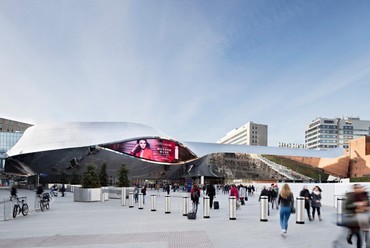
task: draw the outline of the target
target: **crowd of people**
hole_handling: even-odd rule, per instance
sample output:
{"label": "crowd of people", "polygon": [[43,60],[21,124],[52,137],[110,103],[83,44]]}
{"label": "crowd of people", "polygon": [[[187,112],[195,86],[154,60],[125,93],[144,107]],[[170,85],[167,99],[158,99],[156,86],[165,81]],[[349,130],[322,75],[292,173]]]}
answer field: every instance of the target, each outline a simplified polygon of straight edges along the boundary
{"label": "crowd of people", "polygon": [[[370,204],[366,188],[359,184],[353,184],[353,190],[347,193],[344,207],[345,213],[341,225],[347,228],[346,240],[349,244],[353,244],[353,237],[356,237],[356,244],[357,248],[361,248],[363,243],[367,241],[370,226],[369,217]],[[214,185],[212,182],[201,186],[193,182],[190,192],[190,196],[193,206],[193,210],[197,211],[201,194],[209,196],[209,207],[213,209],[216,196],[220,191],[224,194],[235,197],[237,202],[237,209],[247,201],[249,196],[253,196],[256,190],[254,185],[245,186],[241,184],[237,185],[236,184]],[[288,230],[288,225],[291,213],[295,213],[294,196],[289,184],[283,184],[280,190],[276,183],[273,183],[269,186],[263,186],[260,191],[259,200],[263,196],[267,196],[268,208],[268,216],[271,209],[281,210],[279,212],[281,234],[284,238]],[[321,209],[322,205],[322,189],[316,185],[310,190],[306,184],[298,195],[304,199],[304,205],[309,221],[317,220],[322,221]],[[142,192],[144,204],[147,188],[146,184],[140,187],[136,185],[134,191],[134,195],[135,203],[138,203],[138,195]],[[65,187],[54,185],[50,189],[50,193],[59,192],[64,196]],[[15,185],[10,188],[10,200],[17,199],[17,189]],[[162,187],[165,192],[169,195],[172,188],[175,192],[177,188],[165,183]],[[39,185],[36,190],[36,195],[41,195],[44,191],[43,187]],[[160,191],[159,183],[150,188]],[[184,186],[183,191],[188,191]]]}

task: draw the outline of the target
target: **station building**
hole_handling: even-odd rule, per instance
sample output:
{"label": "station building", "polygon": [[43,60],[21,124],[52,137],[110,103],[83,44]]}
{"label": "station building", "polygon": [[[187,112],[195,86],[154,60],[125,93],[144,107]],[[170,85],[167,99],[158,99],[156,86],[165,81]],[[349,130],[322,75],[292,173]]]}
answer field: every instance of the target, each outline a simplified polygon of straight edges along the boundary
{"label": "station building", "polygon": [[105,164],[111,185],[115,185],[117,172],[121,165],[125,164],[129,172],[129,180],[175,180],[183,183],[190,179],[203,177],[212,180],[247,178],[252,180],[259,179],[287,179],[285,175],[260,160],[256,154],[265,154],[300,158],[333,159],[343,155],[343,149],[316,150],[261,146],[256,146],[195,142],[183,142],[159,130],[143,124],[124,122],[69,122],[65,123],[53,123],[36,125],[27,129],[17,144],[7,151],[5,170],[7,174],[32,176],[33,175],[42,175],[53,181],[58,181],[58,176],[62,174],[70,175],[74,173],[82,175],[88,164],[93,164],[99,167]]}

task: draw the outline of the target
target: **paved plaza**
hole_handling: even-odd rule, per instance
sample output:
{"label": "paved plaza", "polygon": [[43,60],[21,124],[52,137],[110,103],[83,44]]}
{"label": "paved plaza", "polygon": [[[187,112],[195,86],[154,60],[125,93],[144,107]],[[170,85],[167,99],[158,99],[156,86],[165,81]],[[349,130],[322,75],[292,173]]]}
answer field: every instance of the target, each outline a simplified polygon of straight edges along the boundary
{"label": "paved plaza", "polygon": [[[278,210],[272,210],[267,222],[260,222],[260,209],[258,199],[258,193],[251,197],[237,212],[236,220],[229,220],[228,196],[218,192],[216,199],[220,202],[220,210],[210,209],[210,218],[203,218],[203,203],[200,204],[196,220],[189,220],[182,215],[182,197],[188,193],[180,192],[171,192],[171,210],[170,214],[165,214],[165,193],[148,190],[144,209],[138,209],[137,205],[133,208],[122,206],[120,199],[110,199],[104,202],[94,202],[90,203],[74,202],[73,193],[67,192],[65,197],[56,197],[52,198],[50,210],[42,212],[35,209],[34,199],[35,191],[25,190],[18,190],[18,196],[27,196],[27,200],[30,206],[30,213],[26,216],[19,215],[14,219],[4,220],[4,204],[3,199],[9,199],[9,190],[2,188],[0,192],[0,210],[0,247],[61,247],[78,248],[87,247],[91,248],[100,247],[116,248],[120,247],[129,248],[148,247],[152,248],[209,247],[223,248],[230,247],[287,247],[291,248],[308,247],[333,247],[333,242],[337,240],[337,247],[356,247],[345,243],[345,230],[335,225],[336,217],[336,209],[332,207],[322,207],[322,222],[316,220],[310,223],[306,218],[304,224],[296,224],[296,215],[291,215],[288,231],[286,238],[280,236],[279,218]],[[150,211],[150,194],[160,195],[157,198],[157,211]]]}

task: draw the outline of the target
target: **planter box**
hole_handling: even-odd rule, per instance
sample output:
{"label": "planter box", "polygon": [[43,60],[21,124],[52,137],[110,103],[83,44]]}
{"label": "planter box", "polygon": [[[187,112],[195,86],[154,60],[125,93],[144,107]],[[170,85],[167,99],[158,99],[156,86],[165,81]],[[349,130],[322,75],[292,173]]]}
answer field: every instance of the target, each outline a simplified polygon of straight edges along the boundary
{"label": "planter box", "polygon": [[74,191],[74,201],[77,202],[90,202],[101,201],[101,188],[75,188]]}
{"label": "planter box", "polygon": [[[122,195],[121,197],[121,187],[109,187],[109,198],[112,199],[121,199]],[[133,192],[135,188],[133,187],[125,187],[126,189],[126,195],[127,199],[129,195],[129,192]]]}

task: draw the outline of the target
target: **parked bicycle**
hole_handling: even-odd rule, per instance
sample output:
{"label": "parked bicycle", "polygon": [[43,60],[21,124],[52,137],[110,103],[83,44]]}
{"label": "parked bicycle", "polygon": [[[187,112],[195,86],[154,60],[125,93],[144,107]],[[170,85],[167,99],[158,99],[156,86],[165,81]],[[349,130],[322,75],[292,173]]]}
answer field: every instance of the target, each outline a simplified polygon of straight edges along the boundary
{"label": "parked bicycle", "polygon": [[50,200],[50,196],[49,193],[44,193],[42,194],[37,195],[38,199],[39,197],[39,203],[41,211],[48,210],[50,205],[49,204]]}
{"label": "parked bicycle", "polygon": [[13,213],[13,218],[16,218],[17,215],[21,213],[22,213],[23,216],[26,216],[28,214],[29,208],[27,203],[25,203],[25,201],[24,197],[23,197],[18,198],[17,196],[16,200],[18,201],[14,204]]}

